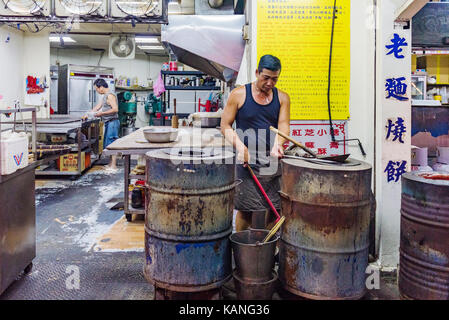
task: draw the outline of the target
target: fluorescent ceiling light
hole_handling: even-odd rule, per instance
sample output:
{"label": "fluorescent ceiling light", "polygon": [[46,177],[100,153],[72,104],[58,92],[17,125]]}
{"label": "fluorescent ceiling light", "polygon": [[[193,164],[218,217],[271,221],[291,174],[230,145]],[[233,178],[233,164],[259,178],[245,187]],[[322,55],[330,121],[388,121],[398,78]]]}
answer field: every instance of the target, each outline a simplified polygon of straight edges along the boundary
{"label": "fluorescent ceiling light", "polygon": [[[64,36],[63,37],[62,36],[63,42],[68,43],[72,43],[76,42],[75,40],[70,37]],[[57,36],[50,36],[49,39],[50,42],[60,42],[60,38],[62,37]]]}
{"label": "fluorescent ceiling light", "polygon": [[164,50],[166,49],[162,46],[138,46],[139,49],[144,50]]}
{"label": "fluorescent ceiling light", "polygon": [[135,42],[138,43],[159,43],[159,42],[158,38],[154,37],[135,37]]}

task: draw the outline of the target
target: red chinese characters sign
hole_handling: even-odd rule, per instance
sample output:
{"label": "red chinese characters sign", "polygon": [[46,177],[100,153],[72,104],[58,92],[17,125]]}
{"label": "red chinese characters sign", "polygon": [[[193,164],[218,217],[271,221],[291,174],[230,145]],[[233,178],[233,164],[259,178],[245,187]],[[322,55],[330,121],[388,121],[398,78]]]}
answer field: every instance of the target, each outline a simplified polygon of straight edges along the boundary
{"label": "red chinese characters sign", "polygon": [[328,156],[337,155],[341,155],[346,153],[347,127],[347,121],[337,121],[333,122],[334,133],[336,141],[332,141],[330,133],[330,126],[328,121],[292,121],[290,125],[290,134],[293,138],[314,151],[319,155],[324,155]]}

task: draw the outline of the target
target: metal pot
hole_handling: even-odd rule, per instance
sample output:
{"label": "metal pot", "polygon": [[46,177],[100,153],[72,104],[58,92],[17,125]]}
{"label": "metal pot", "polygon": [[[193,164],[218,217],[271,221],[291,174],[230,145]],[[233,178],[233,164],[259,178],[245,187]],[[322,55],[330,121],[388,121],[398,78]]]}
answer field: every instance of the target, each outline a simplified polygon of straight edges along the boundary
{"label": "metal pot", "polygon": [[162,143],[171,142],[176,140],[178,135],[178,130],[173,128],[151,128],[147,129],[144,129],[143,132],[145,139],[150,142],[155,143]]}
{"label": "metal pot", "polygon": [[202,118],[198,118],[193,121],[195,127],[208,128],[213,128],[218,127],[220,126],[221,118],[217,117],[200,117]]}
{"label": "metal pot", "polygon": [[136,128],[132,127],[123,127],[122,130],[122,136],[126,136],[130,134],[136,130]]}

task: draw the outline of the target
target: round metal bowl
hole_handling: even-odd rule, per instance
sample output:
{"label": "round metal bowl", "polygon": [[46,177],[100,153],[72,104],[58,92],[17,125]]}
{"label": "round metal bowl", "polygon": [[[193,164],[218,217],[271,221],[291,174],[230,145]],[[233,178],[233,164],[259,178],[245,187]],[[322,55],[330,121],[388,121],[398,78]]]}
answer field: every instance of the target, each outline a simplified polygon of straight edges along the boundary
{"label": "round metal bowl", "polygon": [[145,138],[148,142],[155,143],[164,143],[171,142],[176,140],[178,135],[178,130],[173,128],[151,128],[147,129],[144,129],[143,132]]}

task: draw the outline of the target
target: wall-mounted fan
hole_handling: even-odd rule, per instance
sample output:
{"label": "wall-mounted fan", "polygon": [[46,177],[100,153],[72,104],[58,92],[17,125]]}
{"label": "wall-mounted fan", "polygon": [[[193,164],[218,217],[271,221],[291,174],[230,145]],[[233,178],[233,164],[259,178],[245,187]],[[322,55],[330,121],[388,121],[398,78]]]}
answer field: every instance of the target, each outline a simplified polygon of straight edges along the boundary
{"label": "wall-mounted fan", "polygon": [[109,41],[109,59],[135,59],[135,40],[133,36],[112,36]]}
{"label": "wall-mounted fan", "polygon": [[62,17],[76,15],[83,16],[92,15],[96,15],[105,16],[107,11],[107,7],[106,0],[55,0],[55,12],[56,16]]}
{"label": "wall-mounted fan", "polygon": [[137,17],[150,16],[162,16],[162,2],[165,0],[157,0],[159,1],[151,0],[111,0],[111,17],[120,17],[133,16]]}
{"label": "wall-mounted fan", "polygon": [[5,16],[22,16],[45,15],[49,15],[50,11],[50,0],[2,0],[0,4],[0,15]]}

